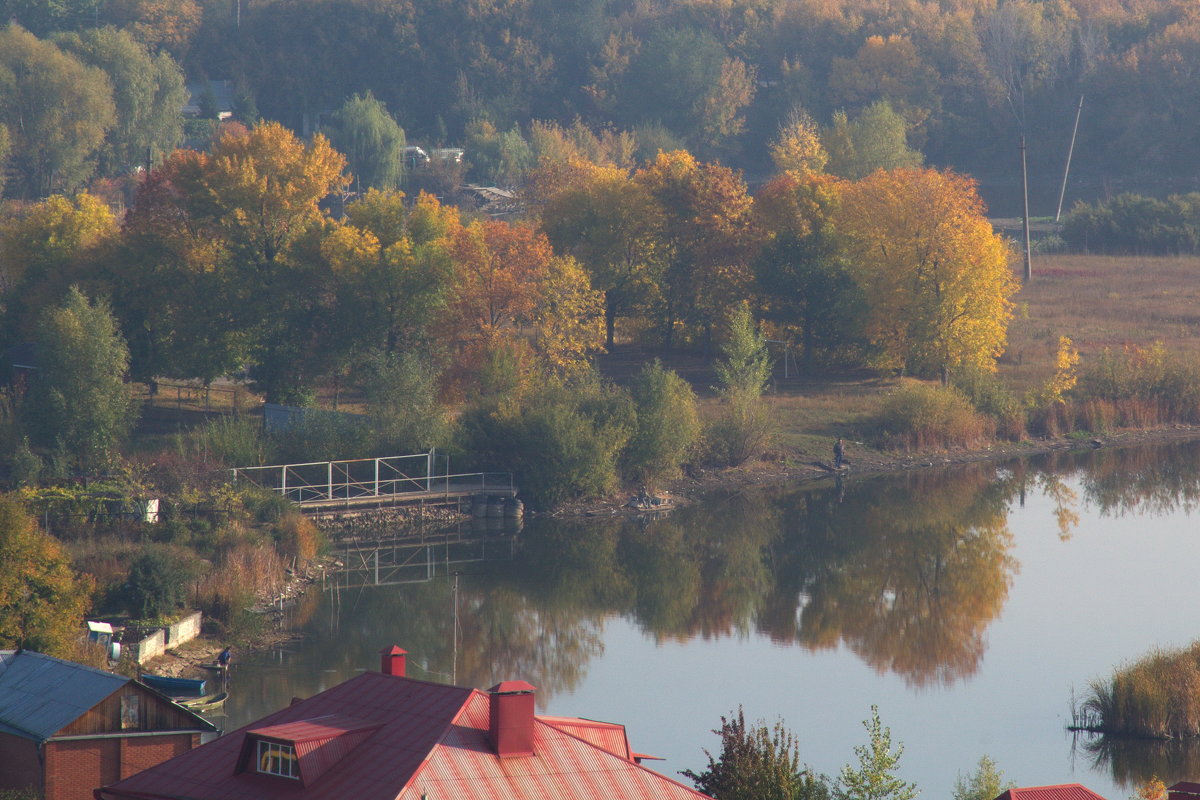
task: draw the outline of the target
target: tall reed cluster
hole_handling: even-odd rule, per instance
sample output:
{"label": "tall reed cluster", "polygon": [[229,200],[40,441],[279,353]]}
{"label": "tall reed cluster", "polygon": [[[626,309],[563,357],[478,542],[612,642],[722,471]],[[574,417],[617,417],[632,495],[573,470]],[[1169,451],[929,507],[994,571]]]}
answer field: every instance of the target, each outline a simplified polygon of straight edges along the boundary
{"label": "tall reed cluster", "polygon": [[1088,693],[1076,716],[1081,726],[1106,733],[1155,738],[1180,738],[1200,735],[1200,641],[1189,647],[1175,650],[1156,650],[1129,666],[1116,670],[1110,679],[1093,681],[1089,686]]}

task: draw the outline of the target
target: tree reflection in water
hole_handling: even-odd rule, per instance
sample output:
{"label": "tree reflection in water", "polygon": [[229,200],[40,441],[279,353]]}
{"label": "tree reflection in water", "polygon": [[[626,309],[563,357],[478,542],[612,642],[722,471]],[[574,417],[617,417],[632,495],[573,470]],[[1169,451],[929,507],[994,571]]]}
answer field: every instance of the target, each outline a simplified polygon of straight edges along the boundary
{"label": "tree reflection in water", "polygon": [[1074,752],[1082,752],[1091,762],[1093,768],[1111,772],[1115,784],[1123,788],[1134,789],[1153,777],[1159,777],[1169,786],[1181,780],[1195,781],[1200,772],[1200,739],[1169,740],[1137,739],[1084,734],[1077,735],[1072,744]]}

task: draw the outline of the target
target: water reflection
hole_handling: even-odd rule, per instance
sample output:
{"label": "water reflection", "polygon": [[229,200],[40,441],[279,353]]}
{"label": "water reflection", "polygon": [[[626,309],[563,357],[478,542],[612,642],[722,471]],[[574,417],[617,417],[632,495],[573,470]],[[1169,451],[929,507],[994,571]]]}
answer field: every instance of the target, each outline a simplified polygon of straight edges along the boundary
{"label": "water reflection", "polygon": [[1179,781],[1194,781],[1200,773],[1200,740],[1175,740],[1117,739],[1101,736],[1080,735],[1074,746],[1090,760],[1092,768],[1111,773],[1113,781],[1120,788],[1135,789],[1154,777],[1160,778],[1169,786]]}
{"label": "water reflection", "polygon": [[[1200,499],[1200,444],[1059,452],[1041,458],[810,486],[725,492],[663,518],[533,519],[520,533],[462,528],[422,550],[393,543],[383,555],[345,554],[348,569],[333,592],[312,594],[295,613],[308,630],[301,670],[266,667],[240,687],[264,713],[325,688],[372,664],[377,648],[396,642],[410,651],[410,675],[480,687],[514,677],[534,683],[541,706],[585,683],[590,665],[603,656],[606,620],[621,616],[657,643],[765,636],[777,643],[821,652],[844,647],[879,673],[897,675],[914,690],[959,684],[981,670],[990,626],[1001,614],[1018,571],[1008,517],[1028,493],[1045,501],[1062,540],[1078,532],[1081,514],[1174,514],[1191,511]],[[1083,752],[1125,786],[1153,775],[1200,775],[1198,749],[1180,744],[1091,742]]]}

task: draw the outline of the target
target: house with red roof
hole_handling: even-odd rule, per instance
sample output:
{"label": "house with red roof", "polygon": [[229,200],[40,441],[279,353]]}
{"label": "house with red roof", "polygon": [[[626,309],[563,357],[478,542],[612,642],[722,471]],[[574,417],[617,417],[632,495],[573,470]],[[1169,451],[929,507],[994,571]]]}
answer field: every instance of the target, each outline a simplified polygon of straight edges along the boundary
{"label": "house with red roof", "polygon": [[1168,800],[1200,800],[1200,783],[1182,781],[1174,784],[1168,788]]}
{"label": "house with red roof", "polygon": [[1106,800],[1102,796],[1088,789],[1079,783],[1009,789],[998,796],[995,800]]}
{"label": "house with red roof", "polygon": [[94,800],[266,800],[285,797],[294,800],[575,800],[699,800],[706,796],[640,765],[641,756],[631,751],[622,725],[572,718],[538,716],[535,712],[535,688],[524,681],[505,681],[485,691],[406,678],[404,650],[394,647],[382,651],[381,672],[365,673],[152,768],[95,791]]}

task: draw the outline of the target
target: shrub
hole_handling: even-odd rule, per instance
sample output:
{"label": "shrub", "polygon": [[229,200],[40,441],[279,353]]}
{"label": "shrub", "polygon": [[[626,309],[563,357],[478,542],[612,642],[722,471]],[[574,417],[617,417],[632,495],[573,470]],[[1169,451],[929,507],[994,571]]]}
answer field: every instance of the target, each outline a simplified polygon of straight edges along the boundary
{"label": "shrub", "polygon": [[282,515],[274,527],[277,544],[281,553],[303,563],[315,558],[324,544],[323,536],[313,522],[294,509]]}
{"label": "shrub", "polygon": [[994,426],[991,421],[976,411],[967,396],[954,387],[945,387],[908,380],[886,397],[878,417],[873,426],[874,439],[882,446],[912,450],[941,449],[952,447],[971,447],[983,443],[993,435]]}
{"label": "shrub", "polygon": [[[186,440],[194,451],[204,456],[207,461],[210,457],[228,468],[263,465],[267,461],[269,442],[263,432],[261,420],[247,416],[223,416],[211,420],[188,435]],[[185,441],[182,437],[176,448],[185,452]]]}
{"label": "shrub", "polygon": [[623,453],[623,459],[627,473],[636,480],[650,484],[678,473],[681,464],[700,436],[700,427],[695,395],[690,385],[671,370],[664,368],[658,360],[644,367],[632,389],[632,397],[636,412],[636,421],[633,433]]}
{"label": "shrub", "polygon": [[1026,411],[1021,399],[999,379],[994,372],[971,367],[965,367],[952,375],[953,386],[965,395],[977,411],[990,417],[995,421],[998,436],[1011,441],[1020,441],[1026,434]]}
{"label": "shrub", "polygon": [[153,543],[146,546],[138,557],[132,562],[126,588],[127,606],[130,613],[143,619],[150,619],[168,616],[183,606],[189,599],[191,585],[201,571],[197,556],[181,547]]}
{"label": "shrub", "polygon": [[1072,393],[1078,405],[1097,400],[1107,401],[1111,410],[1112,423],[1123,427],[1143,427],[1170,422],[1200,423],[1200,364],[1193,355],[1183,356],[1169,353],[1160,342],[1147,348],[1130,348],[1118,354],[1107,349],[1096,362],[1080,374],[1078,384]]}
{"label": "shrub", "polygon": [[304,409],[282,430],[269,433],[274,452],[271,460],[285,463],[308,462],[358,458],[371,451],[374,441],[373,431],[367,418],[354,415],[317,409]]}
{"label": "shrub", "polygon": [[546,508],[571,498],[601,496],[615,489],[617,481],[616,457],[629,439],[634,423],[633,406],[625,390],[602,383],[593,375],[570,383],[549,379],[538,389],[497,405],[483,403],[465,413],[462,422],[463,445],[480,467],[513,470],[523,497],[535,508]]}

